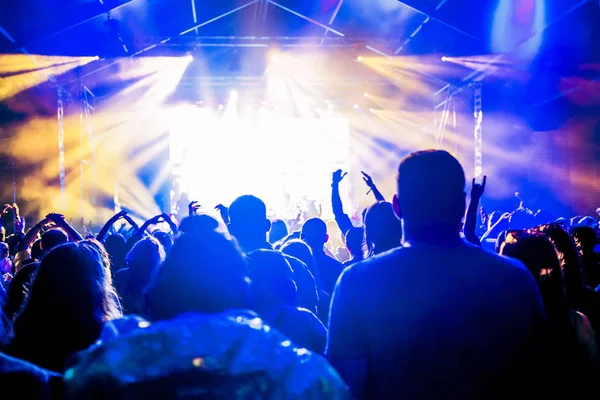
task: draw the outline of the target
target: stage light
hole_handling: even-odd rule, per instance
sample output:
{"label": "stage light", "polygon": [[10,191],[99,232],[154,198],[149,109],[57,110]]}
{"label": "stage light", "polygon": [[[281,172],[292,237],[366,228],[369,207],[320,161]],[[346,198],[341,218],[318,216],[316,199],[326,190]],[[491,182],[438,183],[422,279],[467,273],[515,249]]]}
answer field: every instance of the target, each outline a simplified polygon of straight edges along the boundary
{"label": "stage light", "polygon": [[355,59],[359,62],[361,62],[365,59],[364,58],[363,56],[359,56]]}
{"label": "stage light", "polygon": [[187,54],[185,57],[185,59],[186,59],[188,63],[193,61],[193,56],[191,54]]}
{"label": "stage light", "polygon": [[224,105],[223,104],[219,104],[218,106],[218,110],[223,110],[224,109]]}
{"label": "stage light", "polygon": [[355,110],[359,109],[359,105],[358,104],[354,104],[353,107]]}
{"label": "stage light", "polygon": [[369,108],[369,112],[373,113],[375,110],[374,108]]}
{"label": "stage light", "polygon": [[234,89],[230,91],[230,97],[233,101],[233,99],[237,99],[238,95],[238,91]]}
{"label": "stage light", "polygon": [[441,60],[442,62],[446,62],[447,61],[447,57],[446,56],[442,56]]}
{"label": "stage light", "polygon": [[364,97],[369,97],[369,93],[368,92],[364,92]]}
{"label": "stage light", "polygon": [[96,55],[96,56],[93,57],[93,60],[99,60],[100,58],[100,57]]}
{"label": "stage light", "polygon": [[281,59],[278,54],[272,54],[271,56],[271,60],[275,63],[279,63],[281,60]]}
{"label": "stage light", "polygon": [[329,109],[332,110],[336,107],[334,105],[333,103],[329,103],[328,106]]}

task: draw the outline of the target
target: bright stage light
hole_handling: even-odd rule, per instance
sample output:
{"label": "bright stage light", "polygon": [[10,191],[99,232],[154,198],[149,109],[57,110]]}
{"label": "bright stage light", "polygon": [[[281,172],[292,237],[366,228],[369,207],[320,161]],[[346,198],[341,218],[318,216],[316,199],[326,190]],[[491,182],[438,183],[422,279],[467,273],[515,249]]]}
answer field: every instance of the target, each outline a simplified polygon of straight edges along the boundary
{"label": "bright stage light", "polygon": [[238,91],[236,90],[231,90],[230,93],[230,98],[233,99],[237,99],[238,95]]}
{"label": "bright stage light", "polygon": [[355,59],[359,62],[361,62],[365,59],[364,58],[363,56],[359,56]]}
{"label": "bright stage light", "polygon": [[279,63],[281,60],[280,56],[277,54],[272,54],[271,57],[272,62],[277,63]]}
{"label": "bright stage light", "polygon": [[224,109],[224,105],[223,104],[219,104],[218,106],[218,110],[223,110]]}
{"label": "bright stage light", "polygon": [[332,110],[336,107],[334,105],[333,103],[329,103],[328,106],[329,109]]}
{"label": "bright stage light", "polygon": [[193,61],[193,56],[190,54],[189,54],[185,56],[185,58],[188,63]]}
{"label": "bright stage light", "polygon": [[353,107],[355,110],[359,109],[359,105],[358,104],[354,104]]}
{"label": "bright stage light", "polygon": [[368,92],[364,92],[364,97],[369,97],[369,93]]}
{"label": "bright stage light", "polygon": [[94,55],[93,60],[98,60],[101,58],[99,56],[95,56]]}
{"label": "bright stage light", "polygon": [[[320,204],[329,204],[331,195],[329,171],[339,169],[347,170],[349,166],[350,129],[348,119],[340,117],[314,118],[300,118],[270,112],[267,108],[258,116],[241,117],[236,119],[220,118],[213,114],[201,115],[192,109],[181,107],[173,117],[181,120],[170,131],[171,164],[175,181],[183,191],[203,204],[228,204],[241,194],[253,194],[264,200],[269,210],[269,215],[281,218],[294,218],[297,214],[299,205],[304,205],[307,199]],[[214,152],[214,148],[228,148],[228,158]],[[319,159],[318,163],[306,163],[307,155]],[[324,215],[331,216],[331,211],[326,209]],[[273,168],[274,164],[281,168]]]}
{"label": "bright stage light", "polygon": [[369,108],[369,112],[373,113],[375,110],[374,108]]}
{"label": "bright stage light", "polygon": [[446,62],[447,61],[447,57],[445,56],[444,55],[441,59],[442,62]]}

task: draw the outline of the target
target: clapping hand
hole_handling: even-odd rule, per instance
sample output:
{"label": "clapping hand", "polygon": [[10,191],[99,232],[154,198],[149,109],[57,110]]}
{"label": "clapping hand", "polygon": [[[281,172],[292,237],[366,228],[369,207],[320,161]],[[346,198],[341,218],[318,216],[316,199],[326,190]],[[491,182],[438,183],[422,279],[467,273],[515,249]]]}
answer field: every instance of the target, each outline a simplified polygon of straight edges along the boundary
{"label": "clapping hand", "polygon": [[472,181],[471,199],[480,199],[485,191],[487,176],[483,176],[483,179],[481,184],[476,183],[475,178]]}

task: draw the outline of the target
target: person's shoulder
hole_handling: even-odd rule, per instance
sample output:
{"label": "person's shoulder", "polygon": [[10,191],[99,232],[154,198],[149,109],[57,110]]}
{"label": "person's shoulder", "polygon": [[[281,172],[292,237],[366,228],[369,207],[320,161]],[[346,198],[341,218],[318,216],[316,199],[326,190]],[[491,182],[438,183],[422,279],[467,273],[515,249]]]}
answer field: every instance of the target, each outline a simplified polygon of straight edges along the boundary
{"label": "person's shoulder", "polygon": [[531,275],[530,273],[522,262],[518,260],[500,255],[469,243],[464,244],[468,257],[479,264],[483,264],[507,271],[508,273],[512,272],[518,274],[524,274]]}
{"label": "person's shoulder", "polygon": [[396,264],[401,260],[405,253],[401,247],[392,249],[372,257],[367,258],[363,260],[350,265],[345,268],[343,274],[349,277],[360,277],[365,275],[363,274],[371,274],[373,270],[385,267],[392,264]]}

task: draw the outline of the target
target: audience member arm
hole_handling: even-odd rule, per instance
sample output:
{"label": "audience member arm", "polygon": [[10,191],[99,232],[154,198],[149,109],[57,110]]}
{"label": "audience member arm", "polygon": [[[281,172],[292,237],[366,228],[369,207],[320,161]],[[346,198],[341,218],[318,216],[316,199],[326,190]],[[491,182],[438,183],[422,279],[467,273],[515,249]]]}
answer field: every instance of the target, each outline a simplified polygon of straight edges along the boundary
{"label": "audience member arm", "polygon": [[485,175],[483,178],[482,184],[476,184],[474,178],[472,182],[471,199],[467,211],[464,228],[463,232],[467,241],[478,246],[482,245],[476,234],[477,214],[480,200],[485,190],[487,177]]}
{"label": "audience member arm", "polygon": [[376,201],[385,201],[385,199],[381,192],[378,189],[369,175],[362,171],[361,171],[363,178],[364,181],[369,188],[370,193],[372,191],[375,197]]}
{"label": "audience member arm", "polygon": [[351,221],[348,215],[344,212],[341,197],[339,191],[339,184],[347,174],[342,172],[342,170],[338,170],[333,173],[332,180],[332,208],[335,220],[341,232],[345,235],[349,229],[353,226]]}

